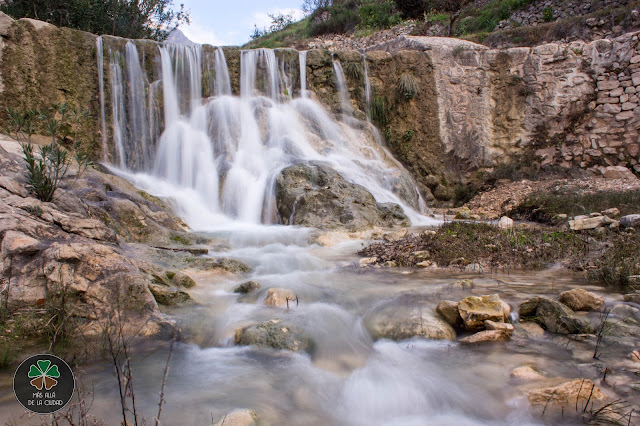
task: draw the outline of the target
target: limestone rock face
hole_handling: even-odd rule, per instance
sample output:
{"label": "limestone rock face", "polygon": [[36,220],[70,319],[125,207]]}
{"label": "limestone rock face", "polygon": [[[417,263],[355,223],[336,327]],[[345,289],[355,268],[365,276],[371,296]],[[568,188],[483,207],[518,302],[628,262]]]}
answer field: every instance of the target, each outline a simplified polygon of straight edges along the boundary
{"label": "limestone rock face", "polygon": [[604,304],[604,298],[583,289],[573,289],[573,290],[562,292],[559,298],[559,301],[574,311],[598,311]]}
{"label": "limestone rock face", "polygon": [[279,319],[274,319],[236,330],[235,340],[237,345],[251,345],[261,347],[269,347],[274,349],[294,351],[293,352],[310,350],[312,346],[312,342],[304,333],[301,329],[293,325],[287,324]]}
{"label": "limestone rock face", "polygon": [[398,205],[387,203],[377,203],[373,197],[364,187],[349,182],[326,164],[313,162],[286,167],[276,179],[276,201],[278,212],[284,224],[308,226],[326,229],[337,229],[342,228],[352,231],[364,230],[377,226],[381,227],[404,226],[408,225],[408,220]]}
{"label": "limestone rock face", "polygon": [[606,396],[599,387],[596,386],[591,380],[585,379],[576,379],[559,384],[556,386],[534,390],[528,393],[529,402],[534,405],[543,405],[548,403],[565,406],[575,404],[577,399],[585,401],[590,398],[595,401],[605,400]]}
{"label": "limestone rock face", "polygon": [[496,293],[495,295],[475,296],[470,296],[460,301],[458,305],[458,309],[463,322],[466,329],[472,331],[476,331],[484,328],[484,321],[489,320],[497,322],[504,322],[505,314],[503,302]]}
{"label": "limestone rock face", "polygon": [[366,328],[375,339],[384,338],[394,340],[403,340],[418,336],[429,339],[446,340],[454,340],[457,336],[452,326],[432,313],[433,308],[429,306],[429,301],[427,297],[413,294],[405,294],[374,308],[366,314],[363,320]]}
{"label": "limestone rock face", "polygon": [[583,319],[577,318],[571,309],[561,303],[545,297],[535,297],[524,302],[520,305],[519,312],[521,318],[533,317],[539,324],[547,330],[555,333],[566,334],[576,334],[589,333],[593,331],[589,322]]}

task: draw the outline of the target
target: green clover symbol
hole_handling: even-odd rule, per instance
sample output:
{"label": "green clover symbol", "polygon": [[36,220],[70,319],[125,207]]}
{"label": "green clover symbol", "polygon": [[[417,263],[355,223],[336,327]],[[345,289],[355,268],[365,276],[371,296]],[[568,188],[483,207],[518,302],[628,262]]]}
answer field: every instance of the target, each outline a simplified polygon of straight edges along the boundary
{"label": "green clover symbol", "polygon": [[54,379],[61,377],[57,365],[51,365],[51,360],[38,360],[36,365],[31,365],[29,370],[28,377],[32,379],[30,383],[40,391],[44,387],[47,391],[57,385],[57,380]]}

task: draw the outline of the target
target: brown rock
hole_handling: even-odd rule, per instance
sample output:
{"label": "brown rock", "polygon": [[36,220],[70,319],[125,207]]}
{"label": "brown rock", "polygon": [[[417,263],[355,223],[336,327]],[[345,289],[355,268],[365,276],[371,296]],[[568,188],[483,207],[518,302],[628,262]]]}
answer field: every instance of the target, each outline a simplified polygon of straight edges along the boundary
{"label": "brown rock", "polygon": [[11,231],[7,231],[2,240],[2,247],[1,251],[4,256],[7,256],[21,254],[30,254],[38,252],[41,247],[41,243],[37,240],[19,232]]}
{"label": "brown rock", "polygon": [[488,342],[502,342],[510,340],[509,334],[503,330],[484,330],[486,331],[481,331],[470,336],[460,339],[458,343],[465,344],[472,344]]}
{"label": "brown rock", "polygon": [[504,322],[504,310],[503,301],[499,298],[497,294],[492,295],[479,296],[470,296],[460,301],[458,305],[458,309],[466,330],[475,331],[483,329],[485,320],[491,320],[497,322]]}
{"label": "brown rock", "polygon": [[554,404],[566,406],[575,404],[577,399],[581,401],[586,402],[589,398],[593,401],[606,399],[606,395],[590,380],[586,379],[575,379],[560,384],[556,386],[534,390],[528,393],[529,402],[534,405],[539,405]]}
{"label": "brown rock", "polygon": [[496,322],[489,320],[484,321],[485,330],[501,330],[505,332],[510,336],[511,336],[514,330],[514,326],[512,324],[506,323]]}
{"label": "brown rock", "polygon": [[511,377],[525,381],[529,381],[538,380],[544,377],[530,366],[521,366],[523,367],[518,367],[513,370],[511,374]]}
{"label": "brown rock", "polygon": [[221,420],[213,426],[255,426],[257,423],[258,417],[255,411],[244,409],[239,410],[235,410],[229,413],[225,414]]}
{"label": "brown rock", "polygon": [[455,302],[446,300],[439,303],[436,309],[437,313],[441,315],[444,320],[449,324],[455,327],[459,327],[463,323],[458,310],[458,302]]}
{"label": "brown rock", "polygon": [[604,304],[604,298],[583,289],[573,289],[560,294],[559,301],[570,308],[575,311],[598,311]]}
{"label": "brown rock", "polygon": [[[271,306],[282,307],[286,307],[288,303],[290,307],[295,306],[295,302],[290,303],[297,298],[290,290],[281,288],[270,288],[267,292],[267,296],[264,302],[265,305]],[[289,300],[289,303],[286,301]]]}
{"label": "brown rock", "polygon": [[540,325],[534,322],[521,322],[520,327],[526,332],[526,337],[533,338],[538,338],[544,336],[545,331]]}

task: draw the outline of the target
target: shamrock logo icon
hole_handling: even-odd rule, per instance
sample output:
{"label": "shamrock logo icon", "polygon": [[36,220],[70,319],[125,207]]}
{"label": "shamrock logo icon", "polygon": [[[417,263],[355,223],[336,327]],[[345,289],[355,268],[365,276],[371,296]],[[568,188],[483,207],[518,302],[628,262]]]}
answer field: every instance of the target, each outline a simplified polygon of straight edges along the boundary
{"label": "shamrock logo icon", "polygon": [[57,365],[51,365],[51,360],[38,360],[35,365],[31,365],[28,373],[28,377],[33,379],[29,383],[40,391],[44,387],[47,391],[56,386],[58,382],[56,379],[60,377],[60,374]]}

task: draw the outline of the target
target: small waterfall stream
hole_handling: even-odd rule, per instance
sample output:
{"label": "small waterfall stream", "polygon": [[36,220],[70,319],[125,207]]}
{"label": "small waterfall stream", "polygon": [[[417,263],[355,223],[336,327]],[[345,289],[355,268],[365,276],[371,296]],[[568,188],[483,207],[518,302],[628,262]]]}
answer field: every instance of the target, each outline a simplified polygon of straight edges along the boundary
{"label": "small waterfall stream", "polygon": [[[115,48],[109,48],[112,138],[115,152],[113,163],[125,175],[154,194],[174,198],[181,214],[194,229],[219,229],[236,221],[254,224],[277,223],[274,188],[277,175],[285,167],[303,161],[324,161],[350,181],[361,185],[369,190],[378,202],[391,202],[399,204],[415,224],[430,222],[416,210],[418,195],[407,173],[376,141],[376,133],[363,123],[352,125],[334,120],[322,106],[307,95],[306,80],[306,55],[301,51],[296,62],[278,58],[274,50],[262,49],[241,51],[240,96],[233,96],[231,80],[224,52],[220,47],[215,50],[213,61],[203,61],[202,46],[166,45],[158,47],[158,80],[150,82],[142,66],[138,50],[133,42],[126,42],[124,53]],[[340,63],[336,60],[334,66],[343,112],[349,116],[353,115],[345,78]],[[203,75],[215,74],[213,84],[215,96],[203,99]],[[300,71],[300,97],[293,97],[293,67]],[[402,188],[401,193],[414,193],[408,200],[393,192]]]}

